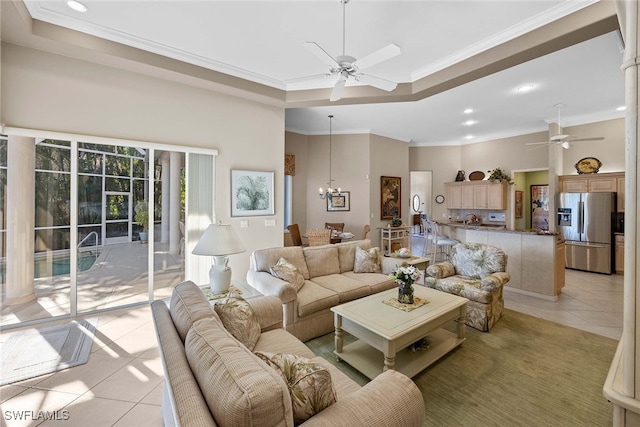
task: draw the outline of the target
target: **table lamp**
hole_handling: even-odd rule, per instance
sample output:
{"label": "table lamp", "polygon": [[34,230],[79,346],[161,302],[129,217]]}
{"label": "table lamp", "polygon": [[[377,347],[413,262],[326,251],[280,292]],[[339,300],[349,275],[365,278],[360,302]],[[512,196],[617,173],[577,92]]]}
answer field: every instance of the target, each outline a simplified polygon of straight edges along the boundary
{"label": "table lamp", "polygon": [[216,224],[210,224],[199,240],[192,252],[194,255],[213,256],[214,262],[209,272],[209,276],[211,291],[215,294],[223,293],[228,291],[231,280],[231,268],[227,266],[228,262],[228,255],[244,252],[245,248],[230,225]]}

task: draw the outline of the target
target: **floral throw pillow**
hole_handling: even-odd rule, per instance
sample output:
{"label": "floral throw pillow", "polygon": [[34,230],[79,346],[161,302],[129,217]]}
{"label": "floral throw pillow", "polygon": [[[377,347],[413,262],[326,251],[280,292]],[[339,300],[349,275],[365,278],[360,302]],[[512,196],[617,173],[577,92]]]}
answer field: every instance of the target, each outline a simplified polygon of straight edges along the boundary
{"label": "floral throw pillow", "polygon": [[273,276],[281,279],[292,284],[297,291],[299,291],[305,283],[305,280],[303,276],[294,265],[289,262],[284,258],[281,257],[274,266],[270,267],[270,271]]}
{"label": "floral throw pillow", "polygon": [[381,265],[379,251],[379,247],[374,247],[367,250],[363,249],[359,246],[357,246],[355,252],[354,273],[381,273]]}
{"label": "floral throw pillow", "polygon": [[229,297],[221,302],[216,302],[214,308],[225,328],[239,341],[252,351],[261,335],[261,330],[259,322],[253,309],[245,299],[238,295],[231,295],[230,293]]}
{"label": "floral throw pillow", "polygon": [[281,374],[288,387],[291,398],[294,420],[296,424],[302,423],[329,406],[336,402],[336,394],[329,371],[321,365],[296,355],[283,353],[255,352],[257,356]]}

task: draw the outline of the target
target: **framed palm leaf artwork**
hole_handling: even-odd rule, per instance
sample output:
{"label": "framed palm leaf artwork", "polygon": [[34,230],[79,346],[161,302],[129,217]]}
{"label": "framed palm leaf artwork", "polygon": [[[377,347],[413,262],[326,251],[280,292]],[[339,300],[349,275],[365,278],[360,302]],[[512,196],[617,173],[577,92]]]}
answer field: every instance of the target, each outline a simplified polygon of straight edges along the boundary
{"label": "framed palm leaf artwork", "polygon": [[274,172],[249,171],[239,170],[231,170],[231,217],[253,216],[274,215]]}

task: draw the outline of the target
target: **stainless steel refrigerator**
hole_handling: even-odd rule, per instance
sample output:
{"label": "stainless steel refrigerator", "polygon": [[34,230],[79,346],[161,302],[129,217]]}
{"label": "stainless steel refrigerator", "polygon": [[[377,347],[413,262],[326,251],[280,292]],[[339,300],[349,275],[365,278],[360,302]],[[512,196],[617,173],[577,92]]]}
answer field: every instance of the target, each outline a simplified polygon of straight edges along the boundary
{"label": "stainless steel refrigerator", "polygon": [[615,271],[613,236],[616,207],[616,193],[603,192],[601,193],[559,193],[557,203],[557,228],[561,236],[566,242],[566,268],[611,274]]}

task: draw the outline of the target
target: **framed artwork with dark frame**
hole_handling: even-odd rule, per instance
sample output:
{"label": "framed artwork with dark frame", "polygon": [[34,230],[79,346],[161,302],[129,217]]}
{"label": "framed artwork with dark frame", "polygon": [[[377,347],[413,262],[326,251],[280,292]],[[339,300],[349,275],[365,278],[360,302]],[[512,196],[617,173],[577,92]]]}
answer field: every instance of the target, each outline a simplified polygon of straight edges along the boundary
{"label": "framed artwork with dark frame", "polygon": [[518,218],[522,218],[523,216],[523,191],[517,190],[515,192],[515,217]]}
{"label": "framed artwork with dark frame", "polygon": [[231,217],[274,215],[274,172],[249,171],[241,170],[231,170]]}
{"label": "framed artwork with dark frame", "polygon": [[549,186],[545,184],[545,185],[530,185],[531,193],[531,229],[549,230]]}
{"label": "framed artwork with dark frame", "polygon": [[397,177],[381,176],[380,196],[381,204],[381,219],[392,219],[396,217],[401,217],[401,178]]}
{"label": "framed artwork with dark frame", "polygon": [[338,193],[337,193],[330,198],[328,196],[326,200],[327,204],[327,211],[331,212],[334,211],[350,211],[350,191],[343,191]]}

